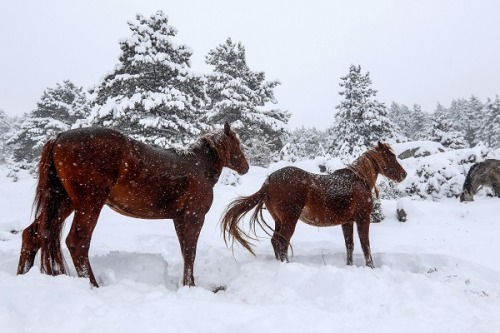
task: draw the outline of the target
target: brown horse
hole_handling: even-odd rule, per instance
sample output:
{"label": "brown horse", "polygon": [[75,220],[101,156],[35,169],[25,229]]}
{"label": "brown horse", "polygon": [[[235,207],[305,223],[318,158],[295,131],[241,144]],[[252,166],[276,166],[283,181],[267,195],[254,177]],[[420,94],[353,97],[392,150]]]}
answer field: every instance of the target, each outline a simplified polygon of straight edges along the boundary
{"label": "brown horse", "polygon": [[153,148],[125,136],[114,130],[98,128],[75,129],[62,133],[45,144],[39,166],[39,176],[34,205],[36,219],[23,232],[18,274],[24,274],[33,266],[36,253],[41,249],[41,271],[51,275],[65,274],[67,270],[61,250],[61,233],[65,219],[74,211],[74,218],[66,242],[78,275],[89,278],[92,285],[98,286],[89,261],[89,249],[92,235],[102,208],[106,204],[119,213],[128,216],[146,219],[173,219],[184,261],[183,285],[194,286],[193,269],[198,238],[206,215],[213,201],[213,189],[224,166],[243,174],[248,171],[249,166],[242,152],[237,134],[225,123],[223,130],[204,135],[185,151]]}
{"label": "brown horse", "polygon": [[463,191],[460,195],[460,201],[464,202],[474,201],[474,196],[481,186],[485,186],[489,187],[493,190],[493,194],[497,197],[500,197],[500,160],[492,159],[488,159],[484,161],[474,164],[470,169],[465,179],[463,187]]}
{"label": "brown horse", "polygon": [[[275,222],[274,232],[271,241],[277,260],[288,261],[288,248],[298,220],[300,219],[308,224],[319,227],[342,225],[347,252],[347,265],[353,265],[353,223],[356,222],[359,237],[367,266],[374,267],[369,244],[369,234],[370,216],[373,208],[372,191],[379,173],[395,181],[402,181],[406,176],[406,172],[398,162],[390,146],[379,142],[377,146],[361,155],[355,162],[346,168],[338,170],[329,175],[313,174],[295,167],[287,167],[280,169],[269,175],[259,191],[252,195],[238,198],[229,205],[221,221],[225,241],[236,240],[254,254],[249,241],[256,238],[255,227],[257,222],[261,228],[269,227],[263,218],[262,212],[264,204]],[[256,207],[250,221],[250,230],[253,230],[253,236],[246,234],[238,224],[248,212]]]}

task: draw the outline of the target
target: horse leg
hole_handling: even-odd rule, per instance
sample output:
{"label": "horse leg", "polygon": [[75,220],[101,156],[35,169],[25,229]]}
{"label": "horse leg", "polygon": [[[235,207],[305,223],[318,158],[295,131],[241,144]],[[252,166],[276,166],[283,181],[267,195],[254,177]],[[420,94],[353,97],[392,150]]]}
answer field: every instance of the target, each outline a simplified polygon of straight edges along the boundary
{"label": "horse leg", "polygon": [[365,214],[365,215],[358,217],[356,220],[358,234],[366,262],[366,266],[373,268],[375,268],[371,254],[369,236],[370,218],[370,214]]}
{"label": "horse leg", "polygon": [[286,219],[284,223],[276,219],[275,226],[275,230],[273,236],[271,240],[275,254],[277,260],[284,262],[289,262],[288,254],[288,250],[290,243],[291,238],[295,230],[298,221],[298,217],[296,218],[291,217]]}
{"label": "horse leg", "polygon": [[494,185],[493,188],[494,196],[499,197],[500,199],[500,185]]}
{"label": "horse leg", "polygon": [[271,241],[275,253],[276,259],[285,262],[289,262],[288,253],[288,247],[289,247],[291,238],[295,230],[303,205],[288,205],[281,207],[274,205],[270,202],[266,202],[266,206],[275,223],[275,229]]}
{"label": "horse leg", "polygon": [[342,224],[342,229],[345,241],[347,255],[346,256],[346,264],[349,265],[353,265],[353,255],[354,245],[353,234],[354,230],[352,221],[348,223],[346,223]]}
{"label": "horse leg", "polygon": [[22,235],[22,243],[19,261],[17,272],[18,275],[27,273],[32,267],[37,253],[41,246],[41,239],[39,232],[39,218],[36,218],[32,224],[23,230]]}
{"label": "horse leg", "polygon": [[[41,246],[41,233],[39,232],[40,220],[40,216],[35,219],[33,223],[22,231],[22,244],[17,273],[18,275],[27,273],[33,266],[36,255]],[[57,210],[55,223],[63,223],[73,210],[71,201],[68,196],[61,203]],[[58,237],[60,235],[54,235]]]}
{"label": "horse leg", "polygon": [[71,255],[76,270],[79,277],[85,277],[90,279],[90,282],[93,286],[98,287],[98,285],[90,265],[89,256],[89,251],[92,234],[97,222],[103,203],[93,203],[97,206],[92,206],[92,204],[87,204],[75,210],[75,216],[70,231],[66,240],[66,243]]}
{"label": "horse leg", "polygon": [[174,219],[174,224],[177,235],[178,236],[184,261],[183,280],[183,286],[195,286],[194,279],[194,263],[196,255],[197,245],[198,240],[204,221],[204,214],[199,215],[193,214],[193,219],[188,219],[185,217],[181,219]]}
{"label": "horse leg", "polygon": [[282,261],[288,261],[287,254],[287,248],[283,249],[283,245],[284,241],[281,236],[281,224],[282,223],[277,220],[276,219],[274,233],[271,240],[271,243],[273,247],[276,259]]}
{"label": "horse leg", "polygon": [[184,247],[185,238],[184,229],[184,221],[181,219],[175,219],[173,220],[175,229],[178,239],[181,250],[183,256],[184,258],[184,253],[182,250]]}

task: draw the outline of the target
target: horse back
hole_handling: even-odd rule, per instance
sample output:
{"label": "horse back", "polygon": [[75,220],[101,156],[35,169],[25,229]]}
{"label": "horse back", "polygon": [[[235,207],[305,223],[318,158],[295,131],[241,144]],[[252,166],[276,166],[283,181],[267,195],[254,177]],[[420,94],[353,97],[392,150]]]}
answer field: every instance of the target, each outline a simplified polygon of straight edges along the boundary
{"label": "horse back", "polygon": [[500,160],[488,159],[483,162],[477,164],[480,165],[471,172],[473,178],[477,178],[478,185],[483,185],[493,187],[500,187]]}

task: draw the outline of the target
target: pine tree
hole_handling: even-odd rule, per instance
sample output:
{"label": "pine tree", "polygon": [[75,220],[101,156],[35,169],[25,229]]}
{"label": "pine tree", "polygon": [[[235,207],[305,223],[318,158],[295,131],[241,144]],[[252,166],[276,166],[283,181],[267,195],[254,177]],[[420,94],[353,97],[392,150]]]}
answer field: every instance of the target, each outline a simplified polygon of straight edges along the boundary
{"label": "pine tree", "polygon": [[307,159],[313,159],[318,156],[325,156],[326,152],[325,150],[327,137],[327,132],[319,130],[315,128],[306,128],[303,126],[292,131],[286,141],[287,142],[280,152],[279,159],[291,162],[294,162]]}
{"label": "pine tree", "polygon": [[397,128],[398,131],[407,137],[412,137],[413,131],[413,123],[412,114],[409,108],[405,105],[392,102],[391,106],[388,111],[388,116]]}
{"label": "pine tree", "polygon": [[173,39],[177,34],[177,29],[168,24],[168,18],[161,10],[147,18],[140,15],[136,15],[136,22],[128,22],[132,35],[120,42],[121,53],[118,65],[92,92],[95,96],[90,123],[117,129],[141,141],[163,147],[170,146],[183,145],[195,139],[207,126],[202,123],[203,110],[206,100],[203,77],[194,73],[190,68],[191,48],[177,44]]}
{"label": "pine tree", "polygon": [[55,136],[60,132],[68,130],[79,120],[81,120],[88,116],[90,108],[88,99],[86,94],[82,87],[78,87],[67,79],[61,84],[56,84],[55,88],[47,88],[43,93],[40,100],[37,103],[37,108],[26,116],[19,129],[9,140],[8,143],[14,145],[13,157],[18,167],[32,171],[34,170],[37,163],[44,143],[50,138]]}
{"label": "pine tree", "polygon": [[429,121],[429,117],[422,110],[420,104],[414,104],[412,109],[411,109],[405,105],[392,102],[388,115],[391,120],[397,127],[397,131],[409,139],[416,140],[424,140],[426,136],[422,133],[428,125]]}
{"label": "pine tree", "polygon": [[471,147],[475,146],[481,141],[480,134],[480,130],[482,125],[486,120],[484,116],[483,111],[484,106],[480,99],[473,95],[467,100],[467,107],[466,112],[460,121],[464,124],[465,132],[465,138]]}
{"label": "pine tree", "polygon": [[430,120],[428,114],[424,112],[419,104],[414,104],[412,114],[413,112],[412,123],[412,132],[410,138],[414,140],[425,140],[426,138],[425,133],[425,129],[429,126]]}
{"label": "pine tree", "polygon": [[485,141],[491,148],[500,148],[500,98],[498,94],[493,101],[489,99],[486,103],[485,108],[486,120],[483,125],[481,129],[482,134]]}
{"label": "pine tree", "polygon": [[471,146],[467,139],[467,134],[471,134],[467,127],[470,123],[469,122],[469,102],[465,99],[460,98],[458,99],[453,99],[450,107],[448,110],[448,118],[451,123],[451,130],[458,133],[463,139],[464,145],[466,148]]}
{"label": "pine tree", "polygon": [[283,146],[287,133],[286,126],[290,116],[288,112],[277,109],[265,110],[266,103],[277,103],[274,93],[274,88],[279,85],[279,81],[266,81],[264,72],[251,71],[247,64],[244,46],[239,42],[235,44],[229,37],[225,42],[209,52],[206,58],[206,63],[213,66],[214,73],[208,74],[207,93],[211,101],[207,108],[209,124],[219,124],[226,120],[236,128],[245,148],[246,154],[251,164],[266,166]]}
{"label": "pine tree", "polygon": [[360,66],[351,65],[348,74],[340,79],[343,81],[339,84],[344,89],[339,94],[344,97],[340,104],[336,107],[337,111],[333,126],[329,129],[330,141],[329,152],[333,155],[339,155],[341,159],[351,161],[373,146],[378,141],[393,141],[405,139],[403,135],[399,133],[396,126],[388,117],[388,111],[384,104],[379,102],[375,99],[377,91],[371,88],[372,82],[368,73],[362,75]]}
{"label": "pine tree", "polygon": [[10,146],[6,144],[9,136],[13,128],[13,120],[0,108],[0,164],[4,164],[10,153]]}
{"label": "pine tree", "polygon": [[433,141],[441,143],[443,146],[448,147],[454,149],[460,149],[466,147],[466,143],[463,134],[454,128],[454,121],[449,110],[445,108],[442,104],[438,103],[436,109],[431,117],[431,125],[429,129],[429,138]]}

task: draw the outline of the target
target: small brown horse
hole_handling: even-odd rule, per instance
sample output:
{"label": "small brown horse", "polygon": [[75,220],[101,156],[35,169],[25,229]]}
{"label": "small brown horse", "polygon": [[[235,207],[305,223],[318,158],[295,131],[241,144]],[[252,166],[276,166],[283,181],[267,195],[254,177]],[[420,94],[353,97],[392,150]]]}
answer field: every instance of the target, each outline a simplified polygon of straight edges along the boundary
{"label": "small brown horse", "polygon": [[[342,225],[347,252],[347,265],[353,265],[353,222],[356,222],[359,236],[367,267],[374,267],[369,244],[369,234],[370,216],[373,208],[372,191],[379,173],[395,181],[402,181],[406,176],[406,172],[398,162],[390,146],[379,142],[376,147],[366,152],[346,168],[338,170],[329,175],[313,174],[295,167],[285,167],[269,175],[259,191],[250,196],[236,199],[228,207],[221,221],[225,241],[236,240],[252,253],[254,253],[248,240],[256,238],[255,227],[256,222],[265,230],[264,226],[269,227],[262,217],[262,212],[264,203],[275,222],[274,232],[271,241],[277,260],[288,261],[288,246],[299,219],[308,224],[319,227]],[[248,212],[256,207],[250,221],[250,230],[253,230],[253,236],[246,234],[238,224]]]}
{"label": "small brown horse", "polygon": [[474,164],[470,169],[465,179],[463,187],[463,191],[460,196],[460,202],[467,201],[465,202],[474,201],[474,196],[481,186],[491,187],[495,196],[500,198],[500,160],[490,159],[485,160],[485,161]]}
{"label": "small brown horse", "polygon": [[61,250],[61,234],[65,219],[74,211],[74,218],[66,242],[78,275],[89,278],[92,285],[98,286],[89,261],[89,249],[92,235],[102,208],[106,204],[119,213],[128,216],[146,219],[173,219],[184,261],[183,285],[194,286],[193,269],[198,238],[205,219],[213,200],[213,189],[224,166],[243,174],[248,171],[249,166],[242,152],[237,134],[225,123],[223,130],[204,135],[186,151],[153,148],[125,136],[114,130],[98,128],[91,128],[72,130],[62,133],[44,145],[39,166],[39,176],[34,205],[36,219],[23,232],[18,274],[24,274],[33,266],[36,253],[41,249],[41,271],[51,275],[65,274],[67,270]]}

